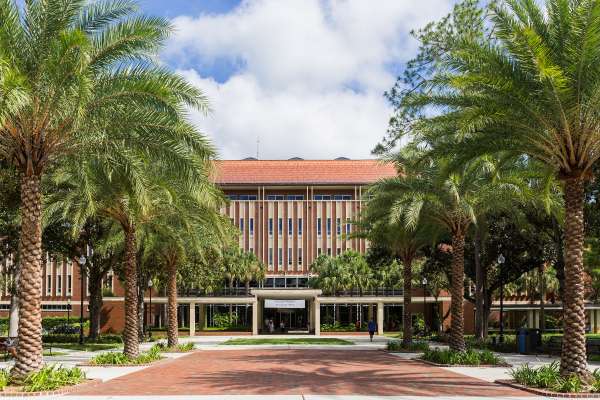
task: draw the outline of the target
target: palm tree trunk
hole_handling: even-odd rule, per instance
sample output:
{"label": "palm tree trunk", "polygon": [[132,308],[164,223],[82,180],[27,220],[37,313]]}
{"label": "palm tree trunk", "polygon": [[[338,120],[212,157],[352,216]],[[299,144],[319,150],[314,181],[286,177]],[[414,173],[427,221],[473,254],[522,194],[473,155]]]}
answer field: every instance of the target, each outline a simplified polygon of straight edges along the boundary
{"label": "palm tree trunk", "polygon": [[584,297],[585,290],[583,260],[584,230],[583,212],[584,192],[584,183],[582,179],[568,179],[565,183],[565,263],[564,273],[565,277],[564,310],[564,335],[562,344],[561,363],[561,375],[577,375],[585,379],[590,376],[587,368],[585,326],[586,320],[585,316]]}
{"label": "palm tree trunk", "polygon": [[137,283],[138,279],[137,272],[137,262],[135,226],[131,225],[125,228],[125,252],[124,256],[125,294],[125,325],[123,333],[124,350],[124,354],[133,358],[137,357],[139,353],[138,320],[137,310],[138,296]]}
{"label": "palm tree trunk", "polygon": [[450,349],[457,351],[465,351],[463,306],[464,296],[464,250],[465,238],[463,232],[453,232],[452,239],[452,250],[453,248],[452,261],[451,292],[451,330],[449,340]]}
{"label": "palm tree trunk", "polygon": [[409,257],[402,261],[404,265],[403,274],[404,281],[403,286],[403,338],[402,343],[409,346],[412,342],[412,317],[410,309],[411,305],[412,289],[412,261]]}
{"label": "palm tree trunk", "polygon": [[481,234],[478,226],[476,226],[475,237],[473,242],[475,255],[475,267],[476,283],[475,296],[476,312],[475,316],[476,340],[484,340],[484,330],[483,326],[484,322],[484,306],[483,308],[484,300],[484,269],[481,260]]}
{"label": "palm tree trunk", "polygon": [[167,290],[168,304],[168,314],[167,331],[168,347],[173,347],[178,345],[178,332],[177,309],[177,264],[175,259],[170,259],[167,266],[168,274]]}
{"label": "palm tree trunk", "polygon": [[18,338],[19,342],[15,365],[11,373],[17,380],[32,372],[40,369],[42,365],[42,329],[41,306],[41,260],[42,224],[41,213],[42,207],[40,187],[40,176],[27,176],[23,175],[21,183],[21,226],[19,250],[20,270],[19,289],[19,321]]}
{"label": "palm tree trunk", "polygon": [[94,268],[90,268],[89,279],[90,295],[89,299],[90,327],[88,337],[93,340],[97,340],[100,333],[100,325],[102,302],[102,270],[98,267]]}

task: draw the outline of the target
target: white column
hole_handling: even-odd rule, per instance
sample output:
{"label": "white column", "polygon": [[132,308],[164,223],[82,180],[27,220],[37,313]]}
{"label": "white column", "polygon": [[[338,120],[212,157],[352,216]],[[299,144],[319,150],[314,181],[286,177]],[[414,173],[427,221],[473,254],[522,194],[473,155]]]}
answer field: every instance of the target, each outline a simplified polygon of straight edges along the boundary
{"label": "white column", "polygon": [[254,335],[258,335],[258,301],[255,301],[252,305],[252,334]]}
{"label": "white column", "polygon": [[527,310],[527,327],[529,328],[533,328],[535,327],[534,322],[534,311],[532,310]]}
{"label": "white column", "polygon": [[195,313],[196,303],[190,303],[189,306],[189,332],[190,336],[195,336],[195,330],[196,326],[195,319]]}
{"label": "white column", "polygon": [[534,328],[539,329],[540,327],[540,310],[534,310]]}
{"label": "white column", "polygon": [[316,297],[313,302],[314,306],[314,328],[315,336],[320,336],[320,303],[319,301]]}
{"label": "white column", "polygon": [[596,315],[595,310],[589,309],[588,308],[587,313],[589,313],[590,329],[590,333],[595,333],[596,323]]}
{"label": "white column", "polygon": [[379,302],[378,304],[377,302],[377,334],[379,335],[383,335],[384,315],[384,304],[383,302]]}

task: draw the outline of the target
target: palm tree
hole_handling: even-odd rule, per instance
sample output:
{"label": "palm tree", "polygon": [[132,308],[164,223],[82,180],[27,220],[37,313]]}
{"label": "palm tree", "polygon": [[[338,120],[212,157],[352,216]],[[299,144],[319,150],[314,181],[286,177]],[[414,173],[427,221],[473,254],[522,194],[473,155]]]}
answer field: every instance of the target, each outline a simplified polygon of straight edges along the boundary
{"label": "palm tree", "polygon": [[[45,172],[68,154],[95,152],[111,153],[114,142],[129,146],[143,140],[149,148],[159,149],[158,143],[167,144],[179,134],[171,122],[184,113],[184,105],[204,109],[206,100],[197,89],[157,64],[155,56],[171,30],[169,22],[162,18],[151,18],[138,14],[136,4],[128,0],[88,2],[77,0],[52,1],[32,0],[21,6],[19,2],[0,0],[0,156],[15,166],[22,176],[21,190],[20,281],[20,314],[19,345],[13,374],[17,379],[40,368],[42,361],[40,284],[42,196],[40,184]],[[135,225],[124,219],[128,232],[127,243],[128,267],[130,271],[135,245]],[[126,309],[131,309],[131,279],[127,283]],[[126,338],[133,335],[127,318]],[[148,151],[147,156],[154,157],[154,151]],[[167,146],[173,152],[176,146]]]}
{"label": "palm tree", "polygon": [[[57,189],[49,198],[48,214],[59,214],[63,220],[70,221],[75,235],[89,219],[102,218],[110,220],[120,226],[124,236],[123,266],[125,283],[125,326],[123,334],[124,353],[130,357],[137,357],[139,350],[137,289],[138,285],[137,260],[139,229],[157,220],[160,215],[172,215],[165,211],[175,209],[174,201],[184,188],[193,194],[195,200],[199,201],[210,192],[209,176],[211,172],[210,160],[214,152],[204,137],[189,125],[173,121],[177,130],[186,134],[181,137],[165,137],[165,143],[140,149],[113,146],[111,154],[87,155],[83,158],[71,158],[54,171],[53,178]],[[154,152],[154,158],[148,159],[147,152]],[[188,142],[194,144],[190,149]]]}
{"label": "palm tree", "polygon": [[383,245],[398,259],[402,260],[403,272],[403,343],[408,346],[412,341],[412,317],[410,309],[412,297],[413,263],[421,249],[426,246],[433,244],[436,236],[434,231],[435,225],[420,223],[414,228],[409,228],[402,222],[391,220],[392,206],[396,200],[394,192],[389,193],[377,184],[371,187],[369,192],[372,196],[367,205],[363,222],[364,226],[364,233],[371,242]]}
{"label": "palm tree", "polygon": [[436,225],[448,231],[452,237],[451,316],[450,348],[457,351],[465,351],[463,310],[464,294],[464,255],[465,237],[470,226],[477,221],[475,216],[492,207],[507,207],[516,194],[520,194],[523,183],[516,181],[511,175],[504,180],[499,179],[494,160],[482,158],[466,164],[459,170],[450,169],[451,160],[437,157],[430,157],[431,153],[420,153],[410,146],[397,155],[397,168],[404,175],[383,180],[377,184],[378,192],[385,193],[390,202],[390,214],[393,222],[402,222],[409,229],[414,230],[420,224],[431,224]]}
{"label": "palm tree", "polygon": [[583,207],[585,182],[590,179],[592,167],[600,156],[600,114],[598,110],[600,79],[600,64],[596,61],[600,55],[600,3],[596,0],[547,0],[544,7],[530,0],[511,0],[492,4],[489,22],[493,36],[468,38],[456,44],[456,48],[448,53],[443,63],[446,67],[431,80],[431,93],[416,96],[408,102],[417,107],[440,106],[446,113],[427,122],[446,125],[450,120],[457,122],[462,140],[452,151],[459,150],[465,157],[502,151],[535,159],[552,169],[556,177],[563,182],[565,215],[564,239],[565,279],[564,314],[565,326],[560,372],[564,375],[575,374],[583,378],[588,377],[585,340],[584,277],[583,255],[584,241]]}

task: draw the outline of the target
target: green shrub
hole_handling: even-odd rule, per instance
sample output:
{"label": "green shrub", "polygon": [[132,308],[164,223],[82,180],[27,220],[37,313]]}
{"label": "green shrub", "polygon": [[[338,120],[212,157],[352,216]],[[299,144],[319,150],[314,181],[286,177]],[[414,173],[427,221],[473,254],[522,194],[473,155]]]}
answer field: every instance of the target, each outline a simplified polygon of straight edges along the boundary
{"label": "green shrub", "polygon": [[169,347],[167,346],[167,342],[163,341],[160,341],[153,345],[152,349],[156,348],[160,352],[186,352],[190,351],[194,349],[194,344],[191,342],[183,343],[173,347]]}
{"label": "green shrub", "polygon": [[356,326],[353,324],[341,324],[338,322],[330,324],[321,324],[321,331],[324,332],[349,332],[356,331]]}
{"label": "green shrub", "polygon": [[[47,334],[49,335],[44,335],[42,339],[44,343],[79,343],[79,334]],[[86,342],[101,343],[122,343],[122,339],[120,335],[109,334],[105,334],[100,336],[97,340],[93,341],[86,339]]]}
{"label": "green shrub", "polygon": [[238,316],[235,314],[230,315],[227,313],[218,313],[213,315],[213,323],[215,327],[220,328],[230,328],[238,326]]}
{"label": "green shrub", "polygon": [[[531,368],[528,363],[510,371],[511,376],[520,384],[530,387],[548,389],[555,392],[574,393],[583,391],[586,386],[577,375],[572,375],[568,377],[561,377],[560,370],[558,362],[554,362],[549,365],[545,365],[537,368]],[[595,392],[600,390],[600,374],[595,370],[592,375],[594,379],[591,385],[591,390]]]}
{"label": "green shrub", "polygon": [[160,349],[154,345],[148,352],[140,354],[137,358],[132,358],[120,352],[109,352],[100,354],[92,358],[89,363],[93,365],[116,365],[139,364],[146,364],[161,359]]}
{"label": "green shrub", "polygon": [[10,373],[9,369],[1,369],[0,372],[0,390],[1,390],[6,386],[9,384],[10,378]]}
{"label": "green shrub", "polygon": [[458,365],[479,365],[483,364],[488,365],[496,365],[501,364],[502,360],[493,353],[489,351],[478,351],[471,349],[461,352],[451,350],[429,349],[425,351],[422,359],[439,364]]}
{"label": "green shrub", "polygon": [[402,351],[417,352],[429,350],[429,346],[427,342],[416,341],[409,344],[410,345],[406,345],[401,341],[396,340],[394,341],[389,341],[387,344],[387,349],[390,351]]}
{"label": "green shrub", "polygon": [[104,287],[102,290],[102,296],[105,297],[115,297],[115,295],[113,291],[109,288]]}
{"label": "green shrub", "polygon": [[48,391],[54,390],[64,386],[74,385],[83,381],[86,377],[84,372],[78,368],[68,368],[55,365],[42,367],[42,369],[27,376],[23,382],[23,390],[27,392]]}

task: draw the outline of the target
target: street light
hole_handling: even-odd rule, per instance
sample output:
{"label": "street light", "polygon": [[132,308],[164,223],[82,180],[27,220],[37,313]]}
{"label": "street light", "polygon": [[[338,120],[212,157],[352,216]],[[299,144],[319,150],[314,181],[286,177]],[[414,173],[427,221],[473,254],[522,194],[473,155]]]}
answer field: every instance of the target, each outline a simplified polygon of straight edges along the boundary
{"label": "street light", "polygon": [[84,340],[83,325],[84,325],[83,320],[84,295],[84,267],[87,261],[86,257],[83,254],[79,259],[80,272],[81,288],[80,311],[80,329],[79,344],[83,344]]}
{"label": "street light", "polygon": [[149,308],[148,329],[148,333],[150,339],[152,336],[151,327],[152,329],[152,289],[153,283],[152,279],[149,279],[148,283],[149,293]]}
{"label": "street light", "polygon": [[500,328],[499,343],[503,343],[504,339],[504,330],[503,311],[504,289],[504,280],[503,269],[502,267],[506,260],[502,253],[498,258],[498,263],[500,267],[500,278],[501,282],[500,291]]}
{"label": "street light", "polygon": [[428,282],[426,277],[423,277],[421,282],[423,286],[423,321],[426,328],[426,319],[425,315],[426,305],[426,286]]}
{"label": "street light", "polygon": [[67,301],[67,323],[69,326],[70,322],[70,318],[71,302],[71,298],[70,295]]}

